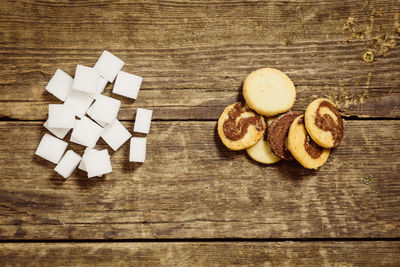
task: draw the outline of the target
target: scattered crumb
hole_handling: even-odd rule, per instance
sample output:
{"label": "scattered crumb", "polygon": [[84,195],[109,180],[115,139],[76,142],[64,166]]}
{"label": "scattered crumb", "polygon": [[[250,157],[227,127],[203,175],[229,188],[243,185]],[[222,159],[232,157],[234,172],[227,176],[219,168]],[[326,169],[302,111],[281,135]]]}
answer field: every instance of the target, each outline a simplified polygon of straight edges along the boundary
{"label": "scattered crumb", "polygon": [[368,88],[369,88],[372,75],[372,72],[369,72],[367,79],[366,86]]}
{"label": "scattered crumb", "polygon": [[332,92],[328,94],[325,95],[325,97],[332,101],[339,109],[342,113],[345,113],[347,109],[351,106],[358,105],[365,103],[365,98],[367,95],[367,91],[366,91],[362,93],[352,93],[345,91],[343,87],[340,87],[342,88],[332,90]]}
{"label": "scattered crumb", "polygon": [[342,28],[343,31],[349,31],[347,30],[354,31],[354,28],[353,27],[355,23],[354,24],[355,18],[353,16],[349,16],[347,20],[344,24]]}
{"label": "scattered crumb", "polygon": [[386,57],[390,49],[394,48],[397,44],[396,41],[393,37],[389,37],[385,34],[373,39],[369,42],[370,46],[370,50],[372,50],[376,56],[382,56]]}
{"label": "scattered crumb", "polygon": [[374,178],[372,174],[369,174],[365,176],[363,180],[364,184],[368,185],[373,183],[374,182]]}
{"label": "scattered crumb", "polygon": [[[389,54],[390,49],[393,49],[397,44],[395,36],[400,33],[399,13],[395,14],[393,27],[389,33],[387,28],[386,31],[382,25],[375,26],[375,19],[383,16],[384,14],[382,9],[377,10],[373,9],[368,12],[369,16],[369,20],[367,25],[359,23],[358,22],[357,18],[353,16],[349,16],[342,26],[342,32],[348,35],[347,39],[343,41],[346,43],[353,40],[365,40],[367,45],[366,49],[367,51],[362,57],[364,61],[369,63],[373,61],[378,57],[382,56],[385,57]],[[369,1],[366,1],[363,6],[366,10],[369,5]]]}
{"label": "scattered crumb", "polygon": [[283,44],[283,45],[289,47],[287,46],[292,46],[293,44],[290,40],[286,40]]}
{"label": "scattered crumb", "polygon": [[370,38],[371,35],[374,27],[375,19],[375,13],[376,13],[374,9],[370,14],[369,19],[369,24],[366,29],[364,33],[366,38]]}
{"label": "scattered crumb", "polygon": [[381,9],[380,9],[376,11],[375,15],[379,17],[383,16],[384,14],[383,10]]}
{"label": "scattered crumb", "polygon": [[374,61],[374,56],[373,52],[369,51],[368,51],[364,53],[363,56],[362,55],[364,61],[369,63]]}

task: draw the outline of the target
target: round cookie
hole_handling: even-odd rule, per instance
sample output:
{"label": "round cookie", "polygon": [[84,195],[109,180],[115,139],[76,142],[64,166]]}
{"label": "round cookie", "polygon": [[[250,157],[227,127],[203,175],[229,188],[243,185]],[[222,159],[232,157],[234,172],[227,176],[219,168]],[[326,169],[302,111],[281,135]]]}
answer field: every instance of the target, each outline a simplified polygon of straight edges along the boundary
{"label": "round cookie", "polygon": [[267,118],[267,125],[268,125],[263,138],[262,138],[254,145],[246,149],[247,154],[254,160],[261,163],[268,164],[272,164],[277,162],[281,159],[275,155],[272,151],[270,147],[269,143],[267,139],[267,134],[269,125],[271,124],[274,118]]}
{"label": "round cookie", "polygon": [[288,111],[294,104],[296,96],[295,86],[289,77],[284,73],[276,69],[270,68],[263,68],[250,73],[245,80],[243,86],[243,95],[247,104],[254,110],[261,115],[268,116],[273,116]]}
{"label": "round cookie", "polygon": [[287,139],[289,130],[292,123],[297,117],[303,114],[302,112],[289,112],[280,116],[274,120],[268,128],[268,140],[272,150],[274,154],[283,159],[288,160],[294,160],[294,159],[287,147]]}
{"label": "round cookie", "polygon": [[332,148],[338,146],[343,138],[344,132],[343,120],[342,119],[338,109],[336,107],[333,102],[327,99],[321,98],[313,101],[307,108],[305,114],[305,125],[308,133],[313,140],[319,145],[325,148]]}
{"label": "round cookie", "polygon": [[218,121],[218,133],[225,146],[232,150],[242,150],[255,144],[263,137],[266,127],[264,118],[256,113],[243,103],[239,102],[232,104],[225,108]]}
{"label": "round cookie", "polygon": [[328,158],[330,153],[330,150],[319,146],[311,139],[307,133],[304,123],[304,115],[301,115],[294,120],[289,130],[288,139],[288,148],[296,160],[304,167],[308,169],[316,169],[324,164]]}

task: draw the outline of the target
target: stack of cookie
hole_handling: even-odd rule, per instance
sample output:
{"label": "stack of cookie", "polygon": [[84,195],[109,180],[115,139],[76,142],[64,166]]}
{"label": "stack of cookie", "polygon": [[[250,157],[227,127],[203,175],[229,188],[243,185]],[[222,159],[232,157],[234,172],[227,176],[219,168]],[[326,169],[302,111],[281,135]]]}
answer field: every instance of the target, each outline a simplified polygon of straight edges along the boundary
{"label": "stack of cookie", "polygon": [[289,111],[294,104],[296,97],[295,86],[289,77],[278,69],[264,68],[252,72],[246,79],[243,86],[243,95],[246,103],[237,102],[225,108],[218,121],[218,133],[225,146],[232,150],[241,150],[245,149],[250,157],[259,162],[272,165],[282,159],[290,161],[295,159],[304,167],[310,169],[316,169],[324,164],[329,157],[330,149],[338,146],[342,139],[344,131],[342,118],[338,110],[330,100],[321,98],[314,101],[308,106],[305,113]]}

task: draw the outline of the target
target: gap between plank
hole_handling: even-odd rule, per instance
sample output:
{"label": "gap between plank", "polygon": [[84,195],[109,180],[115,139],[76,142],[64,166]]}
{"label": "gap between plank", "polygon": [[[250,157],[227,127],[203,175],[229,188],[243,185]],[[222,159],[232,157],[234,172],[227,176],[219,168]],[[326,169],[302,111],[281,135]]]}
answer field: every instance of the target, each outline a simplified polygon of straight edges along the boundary
{"label": "gap between plank", "polygon": [[400,241],[400,237],[393,238],[269,238],[200,238],[175,238],[167,239],[169,238],[155,239],[83,239],[75,239],[70,240],[66,239],[40,240],[31,240],[27,239],[15,240],[0,240],[0,244],[9,243],[234,243],[255,242],[260,243],[295,242],[357,242],[396,242]]}
{"label": "gap between plank", "polygon": [[[347,116],[343,116],[342,118],[346,121],[379,121],[400,120],[400,117],[369,117]],[[161,121],[160,122],[168,121],[172,122],[177,121],[181,121],[194,122],[198,121],[205,122],[216,122],[219,120],[217,119],[178,119],[174,118],[176,119],[152,119],[152,123],[153,122]],[[0,122],[40,122],[44,123],[46,121],[44,120],[23,120],[15,118],[4,117],[0,117]],[[121,122],[134,122],[134,120],[132,120],[122,119]]]}

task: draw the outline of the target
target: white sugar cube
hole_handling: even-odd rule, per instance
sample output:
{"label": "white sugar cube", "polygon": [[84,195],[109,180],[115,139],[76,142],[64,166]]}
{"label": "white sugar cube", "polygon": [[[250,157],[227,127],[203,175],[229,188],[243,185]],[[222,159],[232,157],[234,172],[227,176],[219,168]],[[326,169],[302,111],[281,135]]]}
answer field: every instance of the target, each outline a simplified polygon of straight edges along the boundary
{"label": "white sugar cube", "polygon": [[107,149],[106,149],[99,151],[95,149],[91,149],[87,151],[86,151],[83,157],[84,165],[86,169],[88,174],[88,178],[91,178],[95,176],[101,176],[108,173],[112,172],[112,168],[109,154],[108,153]]}
{"label": "white sugar cube", "polygon": [[52,133],[57,137],[61,139],[63,139],[67,134],[71,128],[52,128],[48,126],[48,120],[44,123],[44,127]]}
{"label": "white sugar cube", "polygon": [[106,86],[108,82],[108,80],[100,76],[99,77],[97,87],[95,93],[88,94],[94,99],[98,96],[98,95],[103,93]]}
{"label": "white sugar cube", "polygon": [[65,178],[67,178],[71,176],[73,172],[81,161],[81,157],[78,154],[71,150],[68,150],[57,165],[54,170],[59,174]]}
{"label": "white sugar cube", "polygon": [[108,124],[113,122],[116,118],[118,113],[121,102],[120,101],[113,98],[102,95],[98,95],[95,102],[94,103],[91,108],[90,115],[94,120],[104,123]]}
{"label": "white sugar cube", "polygon": [[99,76],[99,74],[97,70],[93,68],[81,65],[77,65],[76,71],[75,72],[75,76],[72,84],[72,88],[75,90],[81,91],[90,94],[95,93],[97,88]]}
{"label": "white sugar cube", "polygon": [[64,103],[64,105],[72,107],[76,116],[80,117],[84,116],[86,112],[94,100],[94,99],[87,94],[72,89],[66,100]]}
{"label": "white sugar cube", "polygon": [[105,50],[100,57],[96,63],[94,67],[96,69],[99,71],[100,75],[107,79],[108,81],[112,83],[120,70],[121,70],[125,62],[120,59],[106,50]]}
{"label": "white sugar cube", "polygon": [[87,152],[88,151],[93,149],[89,148],[86,148],[83,155],[82,154],[82,159],[79,164],[78,169],[79,169],[83,171],[87,172],[87,170],[84,163],[83,158]]}
{"label": "white sugar cube", "polygon": [[45,89],[59,99],[63,101],[65,101],[66,98],[71,90],[73,81],[73,78],[69,75],[63,71],[59,69],[57,69],[55,73],[52,77],[50,81],[48,83]]}
{"label": "white sugar cube", "polygon": [[87,110],[86,114],[87,112],[87,115],[91,116],[93,109],[93,105],[91,105]]}
{"label": "white sugar cube", "polygon": [[73,128],[75,124],[75,115],[73,109],[69,106],[67,106],[63,104],[51,104],[47,107],[49,108],[48,122],[48,126],[52,128]]}
{"label": "white sugar cube", "polygon": [[130,152],[129,161],[132,162],[144,162],[146,158],[146,145],[147,139],[145,138],[133,137],[131,138],[130,147]]}
{"label": "white sugar cube", "polygon": [[37,155],[53,163],[57,164],[60,160],[66,149],[68,145],[68,143],[53,136],[49,134],[45,134],[42,138],[39,144],[35,153]]}
{"label": "white sugar cube", "polygon": [[104,90],[108,83],[108,80],[103,77],[100,76],[98,81],[97,88],[97,93],[100,94],[104,92]]}
{"label": "white sugar cube", "polygon": [[78,169],[82,170],[86,172],[87,172],[86,168],[82,159],[78,167]]}
{"label": "white sugar cube", "polygon": [[92,148],[95,146],[103,130],[103,128],[88,118],[84,116],[81,120],[77,120],[77,121],[71,135],[71,139],[72,137],[85,146]]}
{"label": "white sugar cube", "polygon": [[85,146],[85,144],[80,141],[79,140],[75,138],[71,135],[70,140],[72,143],[75,143],[79,145]]}
{"label": "white sugar cube", "polygon": [[106,143],[115,151],[119,149],[131,136],[129,132],[122,124],[119,120],[115,120],[114,122],[110,124],[105,127],[101,136]]}
{"label": "white sugar cube", "polygon": [[124,96],[129,98],[136,99],[143,79],[142,77],[122,71],[120,71],[116,79],[113,89],[113,93]]}
{"label": "white sugar cube", "polygon": [[[87,172],[86,168],[84,164],[84,162],[85,161],[81,160],[79,165],[78,168],[79,169],[84,171]],[[86,152],[92,148],[86,148],[82,156],[82,160],[83,158],[84,157]]]}
{"label": "white sugar cube", "polygon": [[153,111],[148,109],[140,108],[138,108],[136,114],[135,122],[134,127],[134,132],[143,133],[147,134],[148,133],[149,133],[151,123],[152,113]]}
{"label": "white sugar cube", "polygon": [[[93,119],[92,115],[93,109],[93,105],[87,110],[87,114]],[[104,127],[108,124],[107,123],[97,120],[93,120],[101,126]]]}

